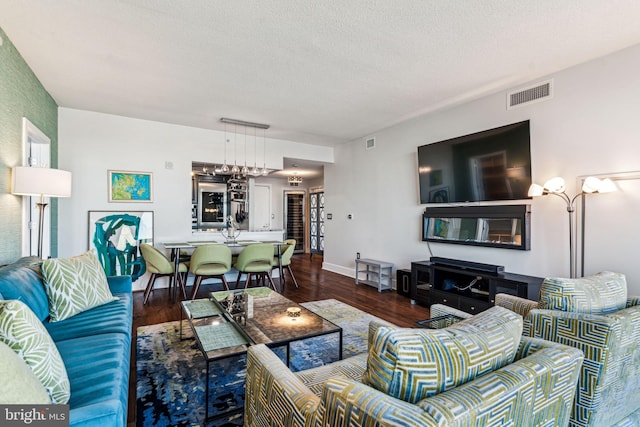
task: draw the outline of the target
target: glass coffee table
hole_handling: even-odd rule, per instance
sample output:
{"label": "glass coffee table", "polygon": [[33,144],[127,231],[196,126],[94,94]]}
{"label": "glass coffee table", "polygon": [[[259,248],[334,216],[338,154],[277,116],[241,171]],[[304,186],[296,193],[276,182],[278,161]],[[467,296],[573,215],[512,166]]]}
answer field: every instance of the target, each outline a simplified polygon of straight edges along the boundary
{"label": "glass coffee table", "polygon": [[424,320],[415,321],[414,325],[419,328],[436,329],[440,329],[445,328],[464,319],[452,314],[447,314],[440,316]]}
{"label": "glass coffee table", "polygon": [[[187,321],[206,363],[205,412],[205,421],[241,411],[241,407],[209,417],[209,389],[210,367],[212,363],[224,359],[245,354],[249,346],[257,344],[265,344],[271,348],[286,347],[286,365],[290,363],[290,346],[292,342],[329,334],[339,334],[338,358],[342,360],[342,328],[266,287],[234,291],[213,292],[211,298],[181,302],[180,337],[183,338],[183,321]],[[230,295],[245,293],[243,297],[248,303],[242,309],[242,315],[235,311],[227,308]]]}

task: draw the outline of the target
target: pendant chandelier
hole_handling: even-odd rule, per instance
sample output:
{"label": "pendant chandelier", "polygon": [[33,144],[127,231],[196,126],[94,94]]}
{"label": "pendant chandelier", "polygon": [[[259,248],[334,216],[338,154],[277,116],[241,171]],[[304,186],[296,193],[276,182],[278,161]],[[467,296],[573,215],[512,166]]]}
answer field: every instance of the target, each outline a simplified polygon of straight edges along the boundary
{"label": "pendant chandelier", "polygon": [[224,127],[224,162],[221,168],[221,173],[225,174],[229,172],[229,167],[227,164],[227,145],[228,141],[227,136],[227,125],[225,122]]}
{"label": "pendant chandelier", "polygon": [[266,146],[265,129],[263,129],[263,168],[261,172],[262,175],[264,176],[268,175],[269,172],[267,168],[266,167]]}
{"label": "pendant chandelier", "polygon": [[247,129],[245,126],[244,145],[244,165],[241,170],[242,176],[246,176],[248,172],[247,163]]}
{"label": "pendant chandelier", "polygon": [[257,152],[256,133],[256,128],[254,128],[254,164],[251,173],[253,176],[257,176],[261,174],[261,172],[257,167]]}
{"label": "pendant chandelier", "polygon": [[238,174],[239,172],[239,168],[237,165],[237,127],[238,126],[234,125],[234,164],[232,168],[231,169],[232,174]]}
{"label": "pendant chandelier", "polygon": [[[270,129],[270,125],[263,124],[228,118],[223,117],[219,120],[225,124],[225,146],[224,163],[221,169],[221,173],[227,173],[230,171],[232,175],[241,174],[245,176],[250,173],[255,176],[264,175],[268,175],[269,172],[266,166],[266,129]],[[226,126],[228,124],[234,124],[234,163],[230,170],[227,165],[226,152],[227,137]],[[241,126],[244,127],[245,134],[244,147],[244,166],[240,168],[237,161],[237,126]],[[247,128],[251,127],[254,128],[254,164],[251,172],[247,165]],[[257,133],[256,129],[263,129],[263,167],[261,171],[257,166]]]}

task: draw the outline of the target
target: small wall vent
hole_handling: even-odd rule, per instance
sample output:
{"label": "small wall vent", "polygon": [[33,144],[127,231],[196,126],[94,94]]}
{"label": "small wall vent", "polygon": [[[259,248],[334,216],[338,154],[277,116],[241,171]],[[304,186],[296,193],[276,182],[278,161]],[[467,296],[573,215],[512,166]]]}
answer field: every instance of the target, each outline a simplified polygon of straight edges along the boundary
{"label": "small wall vent", "polygon": [[511,109],[520,106],[543,101],[549,99],[553,96],[553,80],[547,80],[549,81],[540,82],[528,87],[507,93],[507,109]]}
{"label": "small wall vent", "polygon": [[372,138],[367,138],[365,144],[365,148],[368,150],[375,148],[376,144],[375,143],[375,137],[370,137]]}

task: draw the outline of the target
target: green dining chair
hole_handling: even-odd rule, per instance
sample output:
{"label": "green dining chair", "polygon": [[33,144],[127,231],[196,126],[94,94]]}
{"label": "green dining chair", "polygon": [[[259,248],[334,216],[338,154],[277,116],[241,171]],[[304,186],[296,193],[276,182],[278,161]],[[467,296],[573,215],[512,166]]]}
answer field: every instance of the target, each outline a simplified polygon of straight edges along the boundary
{"label": "green dining chair", "polygon": [[[175,274],[175,265],[160,251],[154,247],[143,242],[139,247],[143,258],[146,264],[146,269],[151,275],[145,290],[143,304],[147,303],[150,294],[153,289],[155,282],[158,277],[170,277],[169,288],[171,291],[172,285],[178,286],[173,281]],[[182,275],[188,273],[188,263],[180,262],[178,265],[178,281],[184,297],[186,300],[186,290],[184,281]]]}
{"label": "green dining chair", "polygon": [[[284,271],[286,270],[288,272],[296,287],[299,288],[297,281],[295,277],[291,268],[291,262],[292,256],[295,250],[296,243],[296,239],[287,239],[281,247],[281,258],[283,270],[283,275],[281,279],[283,286],[286,282]],[[278,269],[279,269],[279,263],[277,251],[278,251],[278,247],[276,245],[274,252],[274,256],[271,263],[272,265],[272,271]]]}
{"label": "green dining chair", "polygon": [[229,290],[228,284],[224,274],[231,270],[232,258],[231,250],[225,245],[221,244],[213,244],[209,245],[198,246],[191,255],[189,271],[194,275],[193,291],[190,299],[195,299],[200,286],[203,280],[211,278],[216,278],[221,280],[224,286],[225,290]]}
{"label": "green dining chair", "polygon": [[246,289],[251,281],[252,275],[258,276],[258,283],[261,279],[264,285],[264,279],[269,281],[271,287],[276,290],[274,283],[270,275],[272,268],[272,261],[274,252],[273,245],[269,243],[262,243],[258,244],[253,244],[249,245],[242,250],[238,256],[235,267],[238,271],[238,276],[236,282],[236,288],[238,288],[242,274],[247,274],[245,287]]}

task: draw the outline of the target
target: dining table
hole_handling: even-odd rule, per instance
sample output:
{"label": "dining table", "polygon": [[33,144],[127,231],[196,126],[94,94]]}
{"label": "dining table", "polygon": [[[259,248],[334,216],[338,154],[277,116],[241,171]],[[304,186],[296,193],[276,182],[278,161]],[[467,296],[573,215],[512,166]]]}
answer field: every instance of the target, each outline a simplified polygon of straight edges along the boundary
{"label": "dining table", "polygon": [[[170,251],[170,258],[174,263],[174,284],[178,283],[180,257],[180,249],[194,249],[199,246],[215,244],[223,244],[230,248],[232,255],[238,255],[248,245],[260,243],[271,243],[277,250],[278,268],[280,283],[282,283],[283,272],[282,259],[282,249],[283,241],[274,241],[244,240],[226,241],[222,242],[218,241],[212,241],[201,240],[197,241],[182,241],[162,242],[163,246]],[[174,302],[178,292],[169,291],[173,293]]]}

